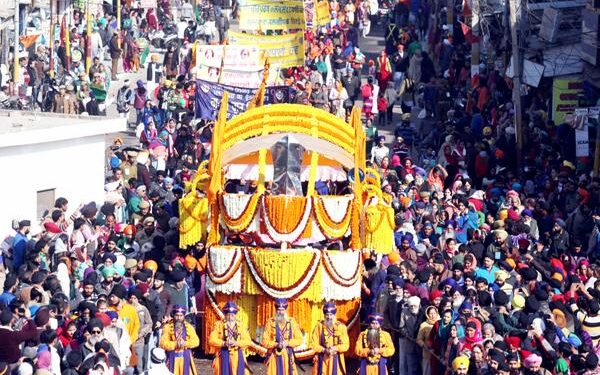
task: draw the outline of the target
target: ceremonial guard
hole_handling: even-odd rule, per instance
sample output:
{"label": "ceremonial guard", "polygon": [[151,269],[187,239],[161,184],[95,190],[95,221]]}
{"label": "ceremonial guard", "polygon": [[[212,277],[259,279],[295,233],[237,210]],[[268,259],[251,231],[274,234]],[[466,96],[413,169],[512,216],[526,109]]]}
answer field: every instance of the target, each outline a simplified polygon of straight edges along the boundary
{"label": "ceremonial guard", "polygon": [[167,352],[167,365],[170,371],[175,375],[197,375],[191,349],[195,348],[199,346],[199,339],[193,326],[185,320],[186,308],[180,305],[174,305],[172,311],[173,320],[164,326],[159,346]]}
{"label": "ceremonial guard", "polygon": [[262,343],[269,351],[267,362],[267,375],[297,375],[298,373],[295,363],[294,348],[300,346],[303,341],[302,333],[298,324],[294,318],[287,316],[286,312],[288,305],[287,300],[279,298],[275,300],[276,311],[276,315],[268,321],[266,325]]}
{"label": "ceremonial guard", "polygon": [[336,305],[332,302],[328,302],[323,306],[324,318],[313,330],[311,337],[311,347],[316,354],[312,372],[313,375],[342,375],[346,374],[344,354],[349,348],[349,341],[346,326],[340,322],[336,320]]}
{"label": "ceremonial guard", "polygon": [[368,317],[369,328],[364,331],[360,334],[356,343],[355,350],[356,355],[361,358],[359,375],[381,375],[388,374],[386,365],[388,357],[393,356],[395,349],[391,337],[389,333],[381,329],[381,324],[384,315],[376,313]]}
{"label": "ceremonial guard", "polygon": [[238,307],[235,303],[230,301],[225,304],[223,311],[225,317],[225,321],[217,321],[214,328],[209,337],[209,345],[217,350],[217,354],[213,362],[213,373],[216,375],[249,375],[249,371],[244,354],[244,350],[251,345],[251,339],[247,328],[240,320],[236,319]]}

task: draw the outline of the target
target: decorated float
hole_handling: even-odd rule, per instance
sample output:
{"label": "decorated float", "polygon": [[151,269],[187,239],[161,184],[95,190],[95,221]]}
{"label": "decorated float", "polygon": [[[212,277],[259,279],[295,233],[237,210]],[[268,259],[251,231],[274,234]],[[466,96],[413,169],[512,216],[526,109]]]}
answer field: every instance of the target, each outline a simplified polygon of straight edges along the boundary
{"label": "decorated float", "polygon": [[[180,204],[180,217],[181,248],[206,239],[207,247],[203,331],[205,351],[209,352],[208,336],[217,319],[223,319],[222,306],[232,299],[240,306],[240,318],[247,323],[254,341],[253,350],[260,354],[267,352],[260,344],[264,325],[275,313],[273,302],[274,298],[287,298],[289,302],[288,312],[297,319],[306,338],[322,316],[322,306],[327,300],[336,302],[338,319],[347,325],[351,337],[358,336],[363,255],[372,252],[389,253],[393,247],[394,217],[390,202],[381,191],[377,172],[365,168],[365,137],[358,109],[354,110],[348,123],[322,110],[303,105],[281,104],[254,107],[226,122],[227,100],[225,95],[214,130],[211,157],[208,163],[202,165]],[[253,180],[250,191],[230,192],[226,187],[233,182],[239,184]],[[329,195],[322,185],[338,183],[345,187],[336,195]],[[297,349],[297,358],[312,356],[305,339],[304,345]]]}

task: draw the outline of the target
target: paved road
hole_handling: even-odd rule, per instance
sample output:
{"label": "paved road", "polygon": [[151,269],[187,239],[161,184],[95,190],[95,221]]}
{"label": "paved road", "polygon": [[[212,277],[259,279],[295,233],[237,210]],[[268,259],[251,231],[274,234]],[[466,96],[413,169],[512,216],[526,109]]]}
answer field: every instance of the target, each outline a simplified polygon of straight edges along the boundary
{"label": "paved road", "polygon": [[[253,375],[266,375],[266,367],[261,357],[253,357],[249,359],[248,363],[252,371]],[[198,372],[198,374],[207,375],[212,373],[212,359],[196,359],[195,361]],[[346,359],[347,370],[346,374],[355,374],[358,369],[359,362],[355,359]],[[311,373],[312,367],[312,360],[300,362],[303,370],[298,367],[298,371],[299,375],[307,375]],[[351,348],[354,348],[354,343],[351,343]]]}

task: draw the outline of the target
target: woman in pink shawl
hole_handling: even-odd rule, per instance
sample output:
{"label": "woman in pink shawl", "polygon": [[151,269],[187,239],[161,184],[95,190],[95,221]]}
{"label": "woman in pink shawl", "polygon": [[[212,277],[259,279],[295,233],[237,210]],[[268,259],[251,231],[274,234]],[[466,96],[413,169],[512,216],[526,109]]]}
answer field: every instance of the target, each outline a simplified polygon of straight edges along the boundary
{"label": "woman in pink shawl", "polygon": [[443,192],[444,188],[444,181],[447,176],[447,172],[446,172],[445,168],[438,164],[433,168],[432,168],[427,177],[427,181],[431,189],[438,192]]}

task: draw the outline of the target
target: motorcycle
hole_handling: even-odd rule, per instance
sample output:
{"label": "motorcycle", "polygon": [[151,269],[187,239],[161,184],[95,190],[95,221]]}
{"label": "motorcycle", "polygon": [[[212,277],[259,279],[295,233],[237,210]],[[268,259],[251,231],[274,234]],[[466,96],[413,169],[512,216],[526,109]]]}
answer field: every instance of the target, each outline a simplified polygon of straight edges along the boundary
{"label": "motorcycle", "polygon": [[157,30],[152,32],[148,34],[148,38],[151,42],[150,43],[154,48],[159,49],[166,49],[169,45],[174,44],[179,45],[177,25],[171,22],[165,25],[162,30]]}

